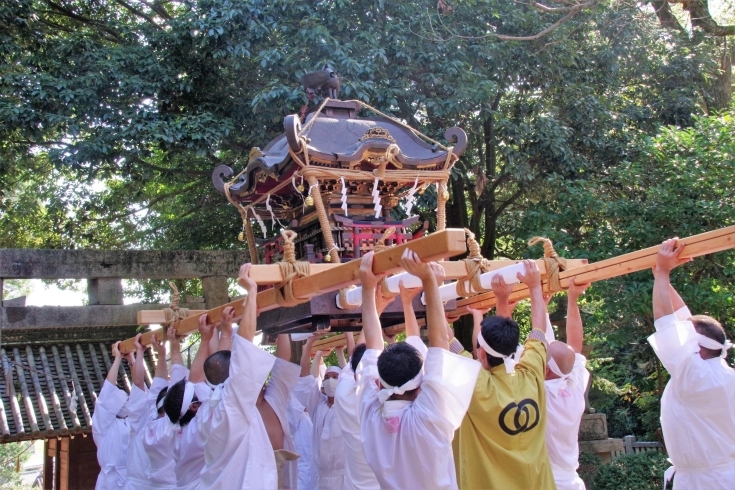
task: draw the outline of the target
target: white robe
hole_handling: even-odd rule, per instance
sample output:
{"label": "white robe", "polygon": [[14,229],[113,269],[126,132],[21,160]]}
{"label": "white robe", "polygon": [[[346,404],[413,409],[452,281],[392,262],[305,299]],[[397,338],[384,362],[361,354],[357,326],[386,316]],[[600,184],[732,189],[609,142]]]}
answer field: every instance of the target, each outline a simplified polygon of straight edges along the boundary
{"label": "white robe", "polygon": [[123,419],[117,418],[117,415],[126,403],[129,396],[106,379],[97,399],[92,420],[92,429],[93,439],[97,448],[97,457],[101,470],[95,485],[95,490],[115,490],[122,489],[126,483],[127,477],[126,461],[130,436],[130,425],[127,418]]}
{"label": "white robe", "polygon": [[246,489],[273,490],[278,486],[277,468],[273,450],[266,429],[256,405],[259,394],[275,362],[275,357],[236,334],[233,339],[229,378],[214,391],[208,403],[202,405],[196,418],[202,415],[202,423],[199,429],[199,439],[205,450],[205,465],[201,473],[201,489],[229,490]]}
{"label": "white robe", "polygon": [[664,391],[661,402],[661,422],[667,450],[676,470],[673,489],[706,490],[733,489],[735,480],[735,371],[721,358],[703,360],[699,354],[698,340],[693,324],[685,320],[691,316],[688,310],[683,308],[674,314],[660,318],[655,323],[656,332],[647,339],[671,377]]}
{"label": "white robe", "polygon": [[178,430],[178,426],[170,422],[169,418],[165,415],[159,419],[156,407],[156,399],[163,388],[172,385],[188,376],[188,369],[181,365],[173,364],[171,371],[170,381],[156,377],[151,385],[148,397],[149,409],[148,420],[135,438],[132,444],[139,445],[144,452],[144,456],[134,456],[133,459],[138,459],[142,462],[134,468],[130,467],[130,457],[128,470],[129,474],[128,489],[171,489],[176,487],[175,463],[173,453],[174,440]]}
{"label": "white robe", "polygon": [[[279,418],[284,435],[283,445],[286,450],[298,453],[293,440],[288,419],[288,411],[292,392],[300,376],[300,366],[282,359],[276,358],[268,385],[265,390],[264,398]],[[285,476],[282,489],[296,490],[298,486],[298,459],[285,462]]]}
{"label": "white robe", "polygon": [[377,362],[380,351],[367,349],[357,370],[358,380],[357,394],[361,426],[361,438],[366,459],[379,481],[382,489],[389,490],[420,489],[429,488],[436,490],[457,488],[456,474],[451,444],[455,431],[460,425],[468,408],[481,366],[478,362],[440,348],[429,348],[424,363],[424,375],[419,394],[414,401],[389,400],[382,406],[378,398],[378,389],[375,382],[378,378]]}
{"label": "white robe", "polygon": [[319,380],[309,375],[300,378],[293,393],[297,400],[305,406],[311,418],[313,426],[312,444],[313,460],[318,476],[317,488],[321,490],[343,490],[345,478],[345,447],[337,417],[336,407],[328,407],[327,396],[320,392]]}
{"label": "white robe", "polygon": [[195,383],[195,394],[202,403],[196,416],[183,428],[178,428],[175,435],[173,449],[177,486],[178,490],[191,490],[199,488],[201,472],[205,464],[204,447],[199,436],[199,429],[203,422],[201,415],[201,409],[207,405],[213,392],[205,382]]}
{"label": "white robe", "polygon": [[289,425],[296,451],[301,456],[298,460],[298,490],[315,490],[317,486],[317,472],[313,463],[312,442],[313,425],[311,420],[309,414],[304,411],[304,406],[292,395],[288,411]]}
{"label": "white robe", "polygon": [[155,377],[149,390],[142,390],[134,385],[131,390],[129,401],[131,406],[128,421],[130,425],[130,439],[127,458],[127,469],[128,479],[125,486],[126,490],[144,490],[153,487],[148,480],[147,473],[150,467],[150,461],[143,445],[146,424],[151,421],[155,407],[155,401],[158,394],[168,384],[167,380]]}
{"label": "white robe", "polygon": [[567,388],[562,379],[549,380],[545,381],[547,415],[546,432],[546,442],[554,479],[558,490],[585,490],[585,485],[577,473],[579,453],[578,437],[581,420],[585,406],[584,394],[590,375],[586,367],[586,358],[579,354],[575,354],[575,361],[573,369],[570,374],[571,386]]}
{"label": "white robe", "polygon": [[344,489],[349,490],[380,490],[380,486],[374,473],[366,461],[360,436],[360,424],[358,412],[356,391],[357,385],[352,368],[349,364],[340,372],[339,383],[335,395],[334,405],[336,409],[345,447],[346,476]]}

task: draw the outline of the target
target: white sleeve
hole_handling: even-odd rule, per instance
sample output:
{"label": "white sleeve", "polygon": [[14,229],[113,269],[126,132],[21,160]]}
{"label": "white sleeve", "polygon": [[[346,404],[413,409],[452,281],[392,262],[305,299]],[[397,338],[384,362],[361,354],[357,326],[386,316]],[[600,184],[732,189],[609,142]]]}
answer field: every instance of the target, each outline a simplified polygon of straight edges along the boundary
{"label": "white sleeve", "polygon": [[125,404],[127,402],[128,396],[125,392],[106,380],[105,381],[96,402],[92,419],[92,425],[94,436],[103,436],[106,432],[115,422],[117,415]]}
{"label": "white sleeve", "polygon": [[167,416],[152,421],[145,426],[143,433],[143,445],[146,453],[151,461],[151,468],[160,468],[166,465],[171,458],[171,448],[173,445],[177,430],[176,424],[171,423]]}
{"label": "white sleeve", "polygon": [[699,350],[697,335],[692,323],[688,321],[678,321],[675,315],[673,314],[657,319],[654,324],[657,332],[648,337],[648,340],[654,350],[655,353],[669,373],[673,375],[680,369],[682,364],[688,363]]}
{"label": "white sleeve", "polygon": [[149,420],[150,409],[149,398],[147,390],[142,390],[136,385],[132,386],[127,406],[129,415],[128,416],[128,421],[133,432],[136,433],[140,432]]}
{"label": "white sleeve", "polygon": [[425,416],[446,433],[451,434],[459,427],[469,406],[474,391],[477,378],[481,368],[481,364],[472,359],[452,353],[444,349],[432,347],[428,351],[425,363],[425,374],[421,385],[421,389],[414,404]]}
{"label": "white sleeve", "polygon": [[301,405],[305,407],[313,422],[317,407],[324,396],[320,391],[319,380],[310,374],[299,378],[293,391],[293,395]]}
{"label": "white sleeve", "polygon": [[373,349],[366,349],[356,371],[357,381],[356,395],[358,403],[358,410],[359,418],[362,422],[365,409],[377,400],[377,396],[378,390],[375,382],[379,377],[377,366],[377,361],[381,351]]}
{"label": "white sleeve", "polygon": [[417,349],[421,355],[423,359],[426,359],[428,348],[424,342],[423,342],[419,336],[407,336],[405,342],[410,345]]}
{"label": "white sleeve", "polygon": [[248,420],[256,403],[258,397],[274,364],[276,358],[271,354],[256,346],[251,342],[236,334],[233,339],[232,353],[230,363],[229,376],[222,389],[221,402],[227,407],[239,411],[244,419]]}
{"label": "white sleeve", "polygon": [[184,366],[180,364],[173,364],[171,369],[169,385],[172,385],[183,379],[188,378],[189,370]]}
{"label": "white sleeve", "polygon": [[546,332],[545,332],[547,340],[550,343],[556,340],[552,324],[551,323],[549,314],[547,312],[546,317]]}
{"label": "white sleeve", "polygon": [[162,390],[168,386],[168,380],[163,378],[155,377],[154,378],[148,391],[148,405],[155,407],[156,400],[159,394]]}
{"label": "white sleeve", "polygon": [[683,306],[674,313],[674,314],[679,321],[687,321],[692,315],[690,311],[687,306]]}
{"label": "white sleeve", "polygon": [[575,362],[570,377],[573,381],[572,389],[579,392],[583,395],[590,377],[590,374],[586,367],[587,360],[582,354],[575,354]]}
{"label": "white sleeve", "polygon": [[276,413],[286,413],[290,402],[291,394],[300,377],[300,366],[276,357],[271,376],[271,377],[266,389],[264,396]]}

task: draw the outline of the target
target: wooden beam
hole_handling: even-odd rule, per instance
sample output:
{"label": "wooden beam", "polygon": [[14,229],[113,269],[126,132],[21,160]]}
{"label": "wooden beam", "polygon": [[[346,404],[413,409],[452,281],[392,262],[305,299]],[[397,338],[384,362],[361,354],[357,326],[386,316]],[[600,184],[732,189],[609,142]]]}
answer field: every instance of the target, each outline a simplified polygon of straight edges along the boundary
{"label": "wooden beam", "polygon": [[329,351],[331,349],[336,348],[342,346],[346,346],[347,342],[345,333],[341,333],[331,336],[325,337],[317,341],[312,345],[312,349],[310,355],[313,356],[320,350],[323,352]]}
{"label": "wooden beam", "polygon": [[[142,310],[137,312],[137,324],[140,325],[161,324],[166,322],[166,318],[164,310]],[[209,310],[189,310],[187,317],[194,316],[198,317],[207,312]]]}
{"label": "wooden beam", "polygon": [[[375,254],[372,271],[377,274],[389,274],[401,271],[399,263],[401,256],[406,249],[416,252],[423,261],[435,261],[463,254],[467,251],[464,229],[446,229],[412,241],[396,246]],[[359,281],[360,260],[354,260],[308,277],[294,280],[292,284],[294,296],[301,299],[306,299],[352,285]],[[243,310],[243,301],[239,300],[208,310],[209,322],[217,322],[221,320],[224,309],[229,306],[235,308],[235,319],[239,318]],[[278,307],[276,300],[275,290],[271,289],[258,294],[257,303],[260,311],[267,311]],[[179,334],[187,334],[198,329],[198,317],[189,317],[173,325]],[[134,339],[127,339],[120,344],[121,352],[128,353],[134,351]],[[148,345],[153,334],[149,332],[142,336],[142,344]]]}
{"label": "wooden beam", "polygon": [[[566,290],[573,279],[576,284],[590,283],[612,278],[652,268],[655,264],[660,245],[652,247],[611,258],[566,271],[562,271],[559,275],[562,288]],[[731,226],[682,239],[685,245],[681,258],[693,258],[729,249],[735,248],[735,226]],[[449,320],[453,321],[465,314],[469,313],[468,307],[479,309],[491,308],[495,306],[495,296],[492,291],[462,300],[457,302],[457,309],[447,314]],[[528,288],[523,284],[517,284],[510,298],[510,302],[528,298]]]}

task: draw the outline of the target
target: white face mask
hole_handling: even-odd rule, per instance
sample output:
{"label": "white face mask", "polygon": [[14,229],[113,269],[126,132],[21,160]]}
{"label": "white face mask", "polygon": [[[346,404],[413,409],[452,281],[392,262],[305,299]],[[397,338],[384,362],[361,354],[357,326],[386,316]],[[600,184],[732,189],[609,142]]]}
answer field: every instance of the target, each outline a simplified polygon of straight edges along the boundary
{"label": "white face mask", "polygon": [[327,378],[322,382],[322,386],[326,395],[329,397],[334,397],[339,380],[336,378]]}

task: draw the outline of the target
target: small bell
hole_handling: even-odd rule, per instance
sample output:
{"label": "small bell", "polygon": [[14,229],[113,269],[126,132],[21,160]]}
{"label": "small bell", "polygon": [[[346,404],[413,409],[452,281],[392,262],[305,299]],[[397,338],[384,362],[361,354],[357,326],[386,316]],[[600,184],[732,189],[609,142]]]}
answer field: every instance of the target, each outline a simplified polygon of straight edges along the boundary
{"label": "small bell", "polygon": [[310,195],[306,197],[304,201],[307,206],[313,206],[314,204],[314,198]]}
{"label": "small bell", "polygon": [[330,254],[328,252],[323,258],[325,262],[331,262],[332,260],[332,258]]}
{"label": "small bell", "polygon": [[446,190],[445,189],[442,193],[442,199],[445,201],[449,200],[450,196],[448,191]]}
{"label": "small bell", "polygon": [[242,232],[239,232],[237,239],[242,242],[246,239],[244,231],[240,231]]}
{"label": "small bell", "polygon": [[297,189],[298,191],[303,193],[305,189],[303,185],[304,184],[299,184],[297,187]]}

